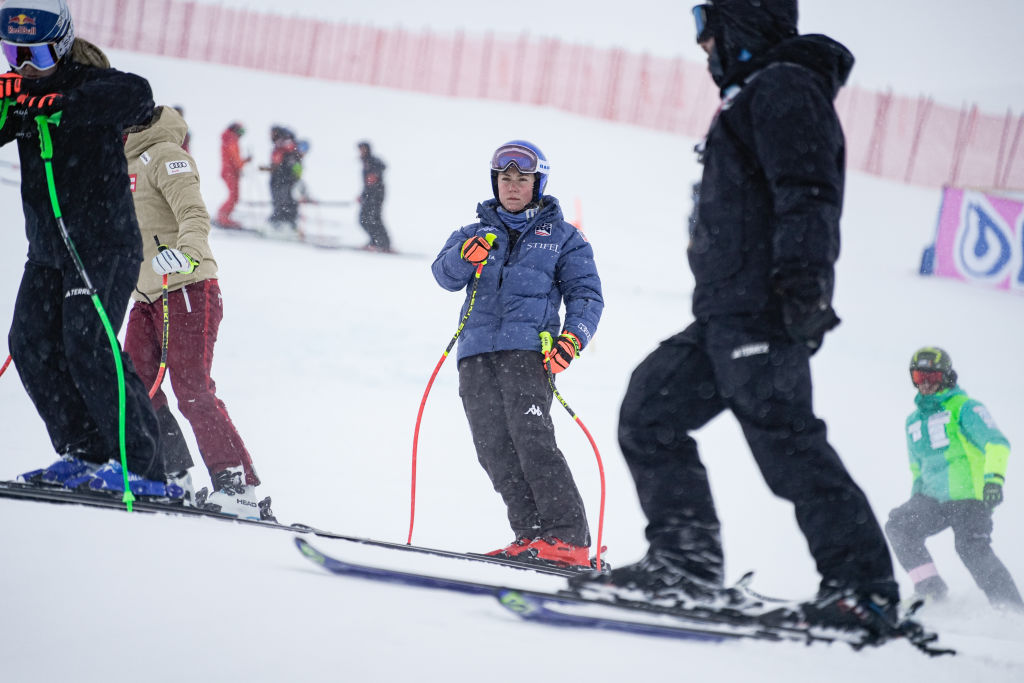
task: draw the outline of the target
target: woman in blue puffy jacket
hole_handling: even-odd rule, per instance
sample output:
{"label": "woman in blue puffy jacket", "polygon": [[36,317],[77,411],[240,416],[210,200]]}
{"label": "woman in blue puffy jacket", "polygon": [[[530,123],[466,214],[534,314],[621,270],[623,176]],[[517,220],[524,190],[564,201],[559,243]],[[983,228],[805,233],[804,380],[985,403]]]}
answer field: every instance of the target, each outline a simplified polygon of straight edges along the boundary
{"label": "woman in blue puffy jacket", "polygon": [[[458,340],[459,389],[479,460],[506,505],[515,540],[506,547],[488,554],[567,566],[589,566],[590,535],[583,503],[565,459],[557,446],[550,414],[552,395],[547,372],[560,373],[591,342],[604,307],[601,286],[591,246],[580,230],[564,220],[557,198],[544,194],[550,168],[542,152],[530,142],[515,140],[500,146],[490,162],[494,197],[477,206],[478,221],[453,232],[431,266],[435,280],[448,291],[466,290],[461,316],[474,305]],[[555,339],[550,351],[542,353],[540,334],[546,332]],[[565,303],[565,322],[561,324],[560,307]]]}

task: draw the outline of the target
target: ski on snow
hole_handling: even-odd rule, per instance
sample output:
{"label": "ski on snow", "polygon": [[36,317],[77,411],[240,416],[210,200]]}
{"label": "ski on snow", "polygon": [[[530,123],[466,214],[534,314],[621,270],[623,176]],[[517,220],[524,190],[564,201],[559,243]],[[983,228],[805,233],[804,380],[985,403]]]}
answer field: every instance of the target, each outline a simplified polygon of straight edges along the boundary
{"label": "ski on snow", "polygon": [[[152,499],[137,498],[133,505],[135,512],[211,518],[223,521],[312,535],[360,544],[449,558],[511,567],[517,569],[561,576],[572,576],[580,571],[551,565],[525,562],[473,553],[466,553],[366,538],[332,532],[300,523],[286,524],[278,522],[241,518],[206,509]],[[125,510],[121,492],[79,491],[56,486],[37,485],[8,481],[0,481],[0,498],[17,499],[60,504],[71,504],[100,508]]]}
{"label": "ski on snow", "polygon": [[[670,607],[642,601],[609,601],[585,597],[571,592],[546,592],[378,567],[347,561],[325,554],[302,537],[294,537],[295,544],[305,557],[333,574],[408,586],[444,590],[467,594],[493,597],[506,609],[525,620],[555,626],[589,628],[671,638],[716,642],[746,639],[770,641],[794,641],[808,644],[844,642],[859,650],[864,644],[864,633],[821,628],[805,625],[782,625],[765,623],[759,615],[733,610]],[[932,647],[934,634],[923,633],[909,641],[917,648],[930,655],[950,654],[954,651]],[[786,602],[769,598],[772,603]]]}
{"label": "ski on snow", "polygon": [[228,227],[213,221],[212,225],[217,228],[217,234],[222,234],[252,237],[266,240],[302,244],[325,250],[341,250],[410,258],[423,259],[428,258],[426,254],[409,253],[392,250],[385,252],[353,244],[343,241],[335,234],[319,232],[307,232],[302,230],[262,228],[247,224],[243,224],[239,227]]}

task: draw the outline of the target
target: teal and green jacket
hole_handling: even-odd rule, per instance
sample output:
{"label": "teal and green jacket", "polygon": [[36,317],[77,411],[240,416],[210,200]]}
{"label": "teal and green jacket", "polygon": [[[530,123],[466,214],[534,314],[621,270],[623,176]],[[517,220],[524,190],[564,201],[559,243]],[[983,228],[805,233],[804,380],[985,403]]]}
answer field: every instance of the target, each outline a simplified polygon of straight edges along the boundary
{"label": "teal and green jacket", "polygon": [[930,395],[918,394],[915,398],[917,409],[907,418],[906,429],[910,466],[913,477],[912,494],[920,494],[942,501],[972,499],[981,499],[984,484],[990,481],[1003,484],[1009,452],[1009,442],[999,430],[983,404],[969,397],[958,385],[950,389]]}

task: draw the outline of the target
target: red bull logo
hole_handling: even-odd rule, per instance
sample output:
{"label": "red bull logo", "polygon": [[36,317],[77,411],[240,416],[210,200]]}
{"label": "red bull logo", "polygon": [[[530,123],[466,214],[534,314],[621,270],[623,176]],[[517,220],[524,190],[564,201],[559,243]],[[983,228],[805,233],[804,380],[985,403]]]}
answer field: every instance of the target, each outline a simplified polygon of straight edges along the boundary
{"label": "red bull logo", "polygon": [[7,34],[11,35],[28,35],[26,36],[37,35],[36,22],[34,18],[28,15],[23,13],[11,16],[8,20]]}

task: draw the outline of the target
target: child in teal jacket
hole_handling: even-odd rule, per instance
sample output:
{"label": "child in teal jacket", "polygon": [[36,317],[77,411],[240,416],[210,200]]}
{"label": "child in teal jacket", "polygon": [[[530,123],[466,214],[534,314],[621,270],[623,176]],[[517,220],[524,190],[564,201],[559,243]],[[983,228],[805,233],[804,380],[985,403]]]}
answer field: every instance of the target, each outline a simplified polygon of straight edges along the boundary
{"label": "child in teal jacket", "polygon": [[938,347],[925,347],[915,352],[910,365],[911,379],[918,391],[915,401],[917,408],[906,420],[906,434],[913,482],[911,500],[891,511],[885,529],[898,559],[913,580],[917,597],[942,599],[948,590],[925,546],[925,539],[949,527],[953,529],[957,553],[993,606],[1024,610],[1024,603],[1008,571],[991,549],[992,511],[1003,499],[1002,491],[1010,445],[981,403],[969,397],[960,387],[948,353]]}

